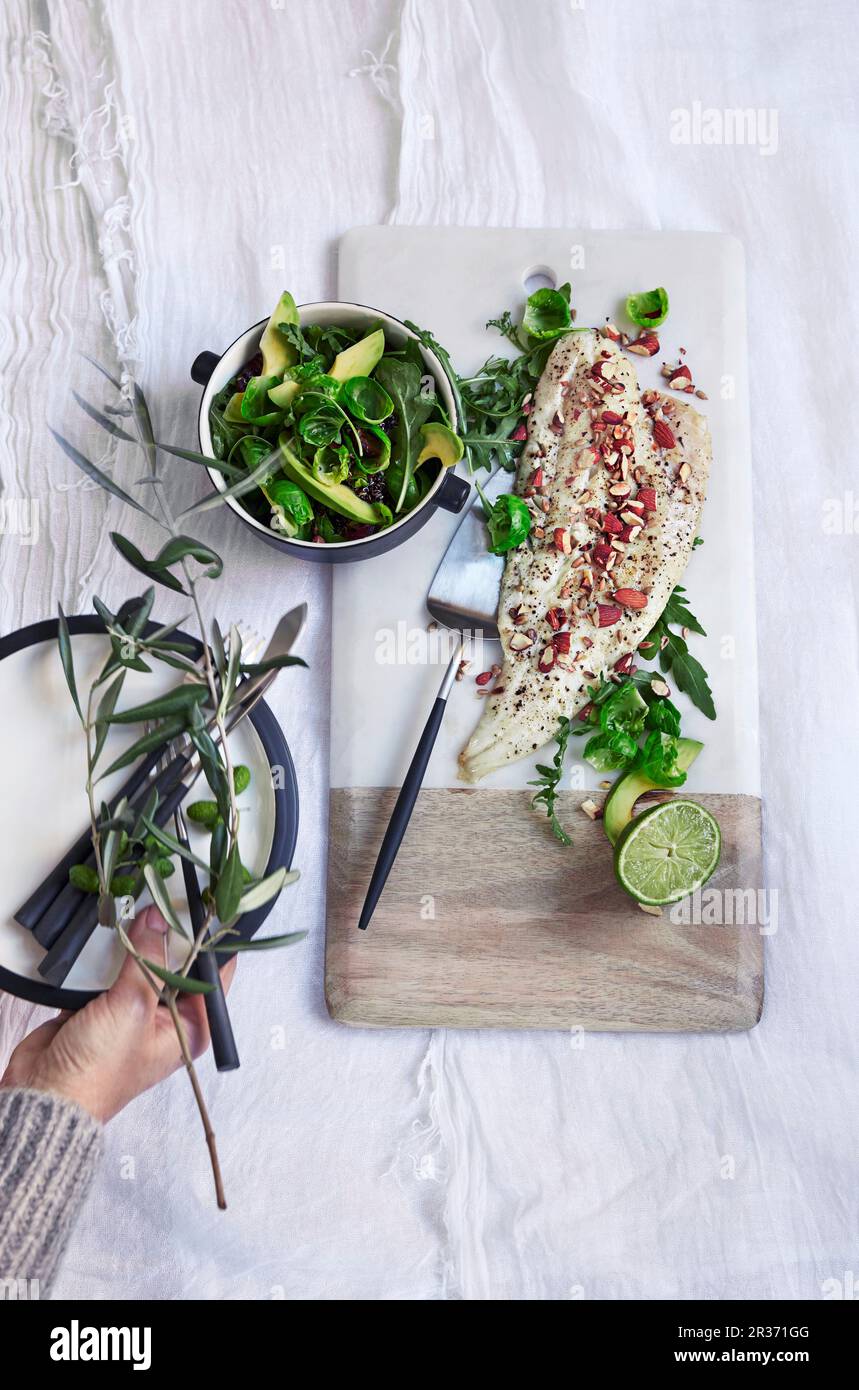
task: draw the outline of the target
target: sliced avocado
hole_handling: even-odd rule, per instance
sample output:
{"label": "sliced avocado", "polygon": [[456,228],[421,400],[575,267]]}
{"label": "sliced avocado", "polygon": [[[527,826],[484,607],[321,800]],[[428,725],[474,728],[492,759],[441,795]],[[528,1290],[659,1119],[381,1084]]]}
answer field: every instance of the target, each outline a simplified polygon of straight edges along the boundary
{"label": "sliced avocado", "polygon": [[[614,844],[628,823],[632,820],[635,802],[645,792],[656,789],[666,790],[654,782],[640,771],[630,770],[615,782],[606,799],[603,811],[603,827],[610,842]],[[682,771],[687,771],[704,746],[702,742],[686,738],[677,738],[677,768]]]}
{"label": "sliced avocado", "polygon": [[247,421],[243,415],[241,410],[244,392],[237,392],[232,395],[224,411],[224,420],[229,423],[247,424]]}
{"label": "sliced avocado", "polygon": [[268,390],[268,398],[280,409],[287,409],[291,404],[301,388],[299,381],[287,380]]}
{"label": "sliced avocado", "polygon": [[273,375],[282,376],[283,372],[296,361],[296,350],[280,333],[278,325],[282,323],[299,324],[299,317],[293,296],[285,291],[281,296],[260,340],[260,348],[263,358],[263,376]]}
{"label": "sliced avocado", "polygon": [[339,514],[357,523],[377,525],[384,521],[384,514],[374,505],[357,496],[349,487],[342,483],[330,485],[319,482],[310,469],[298,459],[289,447],[288,436],[282,434],[279,440],[282,458],[281,465],[284,473],[304,490],[310,497]]}
{"label": "sliced avocado", "polygon": [[348,348],[338,353],[329,371],[328,375],[338,382],[344,382],[353,377],[370,375],[383,355],[385,348],[384,329],[378,329]]}
{"label": "sliced avocado", "polygon": [[432,459],[438,459],[444,469],[453,466],[463,457],[463,441],[447,426],[439,422],[432,422],[420,426],[420,432],[425,442],[417,458],[415,467],[419,467],[425,462]]}

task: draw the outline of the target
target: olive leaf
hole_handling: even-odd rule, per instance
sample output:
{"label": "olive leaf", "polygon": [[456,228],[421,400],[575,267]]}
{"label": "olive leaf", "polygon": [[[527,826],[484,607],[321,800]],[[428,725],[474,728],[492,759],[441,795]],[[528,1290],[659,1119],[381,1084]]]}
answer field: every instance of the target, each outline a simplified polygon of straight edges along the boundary
{"label": "olive leaf", "polygon": [[179,934],[187,939],[187,933],[179,921],[174,909],[168,892],[154,864],[146,863],[143,869],[144,878],[155,904],[159,909],[170,927]]}
{"label": "olive leaf", "polygon": [[190,557],[202,565],[210,566],[205,571],[208,578],[215,579],[219,577],[223,569],[223,562],[220,556],[206,544],[186,535],[176,535],[165,544],[152,563],[162,569]]}
{"label": "olive leaf", "polygon": [[222,872],[226,858],[228,842],[226,827],[224,821],[220,820],[213,830],[210,845],[210,872],[213,877]]}
{"label": "olive leaf", "polygon": [[146,828],[169,853],[176,853],[206,872],[209,867],[189,849],[153,820],[150,815],[142,814],[141,819]]}
{"label": "olive leaf", "polygon": [[306,668],[307,664],[301,657],[282,654],[253,663],[242,666],[242,671],[245,675],[252,676],[260,675],[272,670],[284,668],[290,666],[301,666]]}
{"label": "olive leaf", "polygon": [[[156,448],[150,413],[144,394],[137,382],[132,380],[132,400],[130,404],[130,411],[133,415],[138,429],[138,439],[128,436],[131,441],[139,444],[146,450],[153,473],[156,471]],[[122,383],[101,363],[87,354],[81,354],[93,366],[122,394],[123,390]],[[79,399],[79,403],[91,415],[86,403]],[[129,413],[125,404],[122,409],[122,414]]]}
{"label": "olive leaf", "polygon": [[242,951],[255,951],[271,949],[294,944],[306,938],[308,933],[305,929],[294,933],[265,938],[256,938],[246,941],[239,938],[231,942],[224,938],[209,948],[217,953],[230,953]]}
{"label": "olive leaf", "polygon": [[198,994],[207,994],[217,987],[214,984],[177,974],[153,962],[145,957],[141,957],[148,970],[171,987],[185,993]]}
{"label": "olive leaf", "polygon": [[114,711],[118,697],[123,685],[126,671],[122,670],[108,687],[101,700],[96,711],[95,728],[96,735],[92,758],[91,766],[95,766],[103,749],[109,729],[109,721]]}
{"label": "olive leaf", "polygon": [[78,696],[71,643],[67,620],[61,605],[58,605],[58,643],[61,661],[69,690],[76,710],[81,723],[85,724]]}
{"label": "olive leaf", "polygon": [[238,913],[251,912],[262,906],[278,894],[284,887],[298,879],[299,875],[298,871],[288,872],[285,867],[281,867],[257,883],[248,888],[241,896],[238,907]]}
{"label": "olive leaf", "polygon": [[132,542],[119,533],[111,531],[109,536],[113,544],[129,565],[143,574],[170,589],[184,594],[188,593],[180,582],[164,567],[158,565],[157,561],[148,561]]}
{"label": "olive leaf", "polygon": [[140,440],[123,429],[80,395],[77,391],[72,390],[73,397],[82,410],[98,425],[113,436],[123,441],[137,444]]}
{"label": "olive leaf", "polygon": [[267,449],[266,455],[252,471],[243,474],[238,481],[231,484],[222,491],[217,491],[209,494],[183,511],[178,518],[181,522],[191,515],[197,515],[221,505],[231,498],[238,498],[254,489],[279,467],[279,449],[272,451]]}
{"label": "olive leaf", "polygon": [[229,818],[230,802],[229,788],[225,771],[216,746],[206,729],[192,726],[188,734],[200,755],[203,772],[216,799],[222,816],[225,820]]}
{"label": "olive leaf", "polygon": [[223,718],[233,697],[240,668],[242,641],[240,633],[235,625],[231,625],[229,636],[229,654],[227,668],[223,684],[219,709],[219,717]]}
{"label": "olive leaf", "polygon": [[50,426],[48,426],[49,431],[56,441],[71,460],[83,473],[105,490],[136,510],[141,512],[162,525],[147,508],[133,498],[112,479],[87,458],[73,445]]}
{"label": "olive leaf", "polygon": [[112,715],[109,723],[114,724],[126,724],[164,718],[188,711],[192,706],[203,703],[209,696],[208,687],[202,684],[188,682],[180,685],[162,695],[120,712]]}
{"label": "olive leaf", "polygon": [[116,616],[116,624],[135,637],[141,634],[149,618],[154,600],[154,588],[150,586],[141,596],[127,600],[121,605]]}
{"label": "olive leaf", "polygon": [[178,458],[196,463],[206,468],[212,468],[227,477],[231,477],[235,479],[244,479],[246,475],[243,469],[226,461],[176,446],[162,442],[157,442],[156,447]]}
{"label": "olive leaf", "polygon": [[122,391],[122,383],[115,377],[111,373],[103,364],[86,353],[82,352],[81,356],[93,366],[120,392]]}
{"label": "olive leaf", "polygon": [[[109,884],[112,878],[116,865],[121,842],[121,831],[115,828],[111,828],[105,838],[102,860],[104,880]],[[123,797],[118,804],[115,813],[116,819],[121,820],[128,804],[127,799]]]}
{"label": "olive leaf", "polygon": [[134,413],[143,444],[150,462],[150,466],[153,473],[157,473],[156,448],[151,418],[147,403],[141,388],[135,379],[132,383]]}
{"label": "olive leaf", "polygon": [[241,860],[237,843],[232,843],[223,870],[220,875],[215,890],[215,902],[219,920],[223,923],[228,923],[236,916],[242,895],[243,880]]}
{"label": "olive leaf", "polygon": [[153,787],[149,793],[131,832],[131,839],[138,842],[143,842],[147,819],[151,820],[154,816],[159,803],[159,795],[157,787]]}
{"label": "olive leaf", "polygon": [[216,619],[212,619],[211,628],[211,648],[217,672],[222,683],[226,674],[227,662],[224,642],[220,627]]}

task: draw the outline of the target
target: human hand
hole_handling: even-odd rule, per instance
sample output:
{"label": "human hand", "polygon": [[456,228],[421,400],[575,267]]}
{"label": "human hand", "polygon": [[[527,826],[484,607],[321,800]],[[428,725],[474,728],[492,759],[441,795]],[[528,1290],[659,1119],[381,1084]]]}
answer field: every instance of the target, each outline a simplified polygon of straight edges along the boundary
{"label": "human hand", "polygon": [[[13,1052],[0,1086],[28,1087],[58,1094],[81,1105],[103,1124],[138,1095],[164,1079],[180,1066],[182,1058],[174,1024],[167,1009],[162,1007],[135,960],[128,955],[113,986],[76,1013],[63,1012],[28,1035]],[[140,955],[159,962],[163,957],[166,923],[157,908],[149,907],[140,914],[128,933]],[[210,1042],[203,996],[186,994],[178,996],[177,1004],[192,1057],[200,1056]],[[229,988],[236,966],[235,956],[221,972],[225,990]]]}

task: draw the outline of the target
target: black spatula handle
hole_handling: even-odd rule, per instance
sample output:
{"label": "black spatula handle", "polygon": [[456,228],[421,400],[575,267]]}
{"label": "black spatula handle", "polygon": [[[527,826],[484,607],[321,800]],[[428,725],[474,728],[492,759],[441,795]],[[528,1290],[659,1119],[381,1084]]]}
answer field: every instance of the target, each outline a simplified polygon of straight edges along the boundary
{"label": "black spatula handle", "polygon": [[447,705],[446,698],[439,696],[433,706],[400,791],[380,849],[358,925],[366,930],[393,865],[410,820]]}

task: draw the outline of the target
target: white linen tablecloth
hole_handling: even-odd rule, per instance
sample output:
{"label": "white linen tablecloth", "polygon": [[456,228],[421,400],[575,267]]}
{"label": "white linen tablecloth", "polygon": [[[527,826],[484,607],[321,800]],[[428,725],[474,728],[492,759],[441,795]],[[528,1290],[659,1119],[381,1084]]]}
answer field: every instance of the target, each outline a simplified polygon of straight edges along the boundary
{"label": "white linen tablecloth", "polygon": [[[70,388],[98,389],[78,349],[116,363],[120,353],[136,361],[162,437],[192,442],[198,392],[187,375],[191,360],[265,314],[285,285],[307,300],[334,294],[337,238],[350,225],[376,222],[719,229],[745,243],[749,281],[766,866],[779,900],[779,930],[768,942],[765,1017],[753,1033],[727,1037],[590,1036],[578,1047],[564,1034],[351,1031],[329,1022],[321,998],[327,770],[329,573],[258,548],[224,511],[206,517],[206,532],[227,563],[217,609],[265,630],[289,602],[309,600],[308,673],[286,673],[273,700],[296,757],[301,790],[300,885],[282,895],[272,925],[311,929],[304,947],[242,963],[230,1001],[244,1066],[224,1078],[202,1063],[227,1182],[230,1211],[218,1214],[193,1099],[182,1075],[137,1102],[108,1128],[106,1161],[69,1251],[55,1294],[81,1298],[499,1299],[820,1297],[859,1274],[855,854],[859,667],[852,405],[855,383],[857,48],[854,7],[844,2],[637,0],[270,0],[7,0],[0,15],[4,67],[0,337],[3,498],[39,501],[40,540],[25,546],[7,524],[0,553],[1,629],[88,606],[93,590],[110,602],[129,593],[129,573],[104,538],[116,524],[146,548],[147,526],[80,481],[48,438],[45,419],[59,423],[113,466],[114,454],[72,407]],[[708,110],[758,112],[754,144],[697,142]],[[42,1011],[0,1000],[0,1061]],[[171,469],[180,502],[201,490],[198,473]],[[6,796],[3,833],[14,833],[14,803]],[[123,454],[117,476],[136,477]]]}

